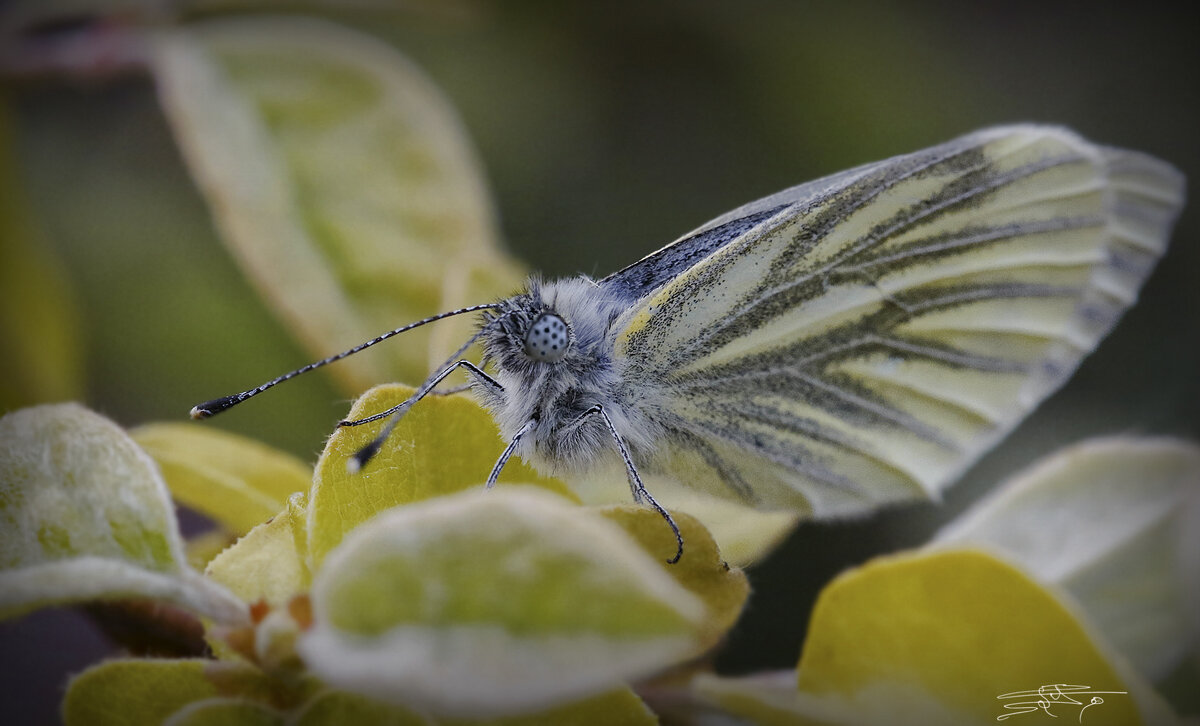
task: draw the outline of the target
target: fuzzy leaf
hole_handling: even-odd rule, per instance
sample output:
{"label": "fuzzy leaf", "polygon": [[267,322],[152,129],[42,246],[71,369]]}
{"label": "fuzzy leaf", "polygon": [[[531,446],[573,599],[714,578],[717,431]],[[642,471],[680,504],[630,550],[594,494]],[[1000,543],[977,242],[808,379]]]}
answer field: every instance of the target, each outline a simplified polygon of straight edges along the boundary
{"label": "fuzzy leaf", "polygon": [[333,690],[327,690],[319,693],[298,709],[291,719],[292,726],[342,726],[346,724],[357,726],[435,726],[428,718],[397,705],[381,703],[356,694]]}
{"label": "fuzzy leaf", "polygon": [[969,545],[985,547],[1012,561],[1044,583],[1060,586],[1078,601],[1098,630],[1150,679],[1155,680],[1171,672],[1196,645],[1200,632],[1200,479],[1200,446],[1175,440],[1125,437],[1094,440],[1060,451],[1017,476],[939,532],[932,545],[936,547]]}
{"label": "fuzzy leaf", "polygon": [[242,699],[217,697],[192,702],[178,711],[162,722],[162,726],[284,726],[285,722],[283,715],[266,705]]}
{"label": "fuzzy leaf", "polygon": [[[710,494],[671,477],[662,477],[643,472],[644,483],[659,503],[672,512],[687,512],[700,521],[717,544],[724,559],[733,565],[745,567],[760,560],[783,541],[803,516],[792,510],[760,510],[748,505]],[[629,484],[619,472],[615,477],[610,470],[598,469],[570,480],[570,485],[585,504],[600,506],[630,502]],[[688,462],[667,461],[667,465],[687,471]]]}
{"label": "fuzzy leaf", "polygon": [[[269,17],[220,20],[162,32],[150,58],[163,104],[187,162],[213,212],[221,235],[253,282],[315,355],[326,356],[398,326],[439,312],[505,295],[521,281],[519,268],[498,250],[493,214],[477,162],[454,111],[424,75],[394,49],[369,36],[313,19]],[[330,370],[352,391],[385,380],[419,381],[466,337],[472,321],[462,319],[412,331],[386,356],[357,356]]]}
{"label": "fuzzy leaf", "polygon": [[243,534],[280,511],[291,494],[300,491],[307,491],[311,484],[311,469],[297,458],[248,438],[210,428],[205,428],[185,423],[155,423],[134,428],[130,433],[133,439],[156,460],[175,500],[210,517],[235,534]]}
{"label": "fuzzy leaf", "polygon": [[160,723],[190,703],[218,697],[248,697],[265,700],[270,686],[260,671],[248,665],[199,659],[179,660],[117,659],[95,665],[71,679],[62,706],[63,720],[66,726],[142,726]]}
{"label": "fuzzy leaf", "polygon": [[673,515],[684,539],[684,554],[676,564],[668,564],[665,560],[675,554],[677,544],[673,534],[661,516],[651,509],[637,505],[616,505],[599,509],[600,513],[619,525],[653,557],[661,562],[661,567],[681,585],[703,601],[707,608],[702,649],[716,644],[736,622],[749,593],[749,584],[744,572],[725,563],[712,537],[700,522],[689,514],[678,512]]}
{"label": "fuzzy leaf", "polygon": [[203,571],[214,558],[234,543],[234,538],[228,533],[220,529],[212,529],[188,539],[185,544],[187,560],[192,569]]}
{"label": "fuzzy leaf", "polygon": [[626,687],[535,713],[522,714],[518,716],[478,719],[438,718],[438,726],[654,726],[660,722],[643,702],[630,688]]}
{"label": "fuzzy leaf", "polygon": [[[766,511],[690,488],[672,479],[657,479],[647,483],[656,499],[671,511],[686,511],[702,522],[718,545],[722,556],[732,565],[743,567],[759,561],[780,544],[795,527],[802,516],[791,510]],[[628,486],[614,487],[606,500],[613,501],[612,497],[628,497]]]}
{"label": "fuzzy leaf", "polygon": [[[466,490],[481,489],[505,446],[491,417],[468,396],[427,396],[410,410],[377,455],[363,470],[350,475],[345,462],[374,437],[383,423],[341,428],[331,436],[317,464],[309,510],[309,550],[314,569],[347,532],[387,508]],[[400,385],[382,385],[368,391],[355,402],[348,415],[351,420],[389,409],[405,400],[414,390]],[[508,462],[499,481],[535,484],[574,500],[574,495],[558,480],[542,477],[515,457]]]}
{"label": "fuzzy leaf", "polygon": [[[963,550],[901,555],[877,559],[834,580],[818,597],[798,668],[799,691],[824,701],[843,699],[864,724],[885,718],[892,723],[945,723],[949,713],[952,723],[994,723],[1008,705],[1038,699],[1036,688],[1056,684],[1086,685],[1090,690],[1127,692],[1102,696],[1104,703],[1088,710],[1085,724],[1166,723],[1161,704],[1143,681],[1125,671],[1065,602],[1013,567],[982,552]],[[1063,703],[1054,714],[1077,720],[1081,706]],[[1000,695],[1032,689],[1032,699],[1001,699]]]}
{"label": "fuzzy leaf", "polygon": [[788,670],[729,678],[706,674],[699,674],[692,683],[693,691],[701,700],[719,708],[725,714],[735,716],[757,726],[876,726],[883,723],[892,726],[981,726],[985,723],[960,712],[954,712],[925,692],[913,689],[902,683],[880,683],[859,692],[851,699],[836,695],[816,695],[796,690],[796,671]]}
{"label": "fuzzy leaf", "polygon": [[330,690],[320,693],[298,710],[291,722],[293,726],[341,726],[346,723],[361,726],[653,726],[659,722],[642,701],[630,688],[621,688],[613,691],[535,713],[518,716],[476,719],[452,718],[440,718],[435,721],[399,706],[381,703],[352,693]]}
{"label": "fuzzy leaf", "polygon": [[168,599],[221,622],[237,622],[245,617],[245,606],[225,589],[206,580],[187,565],[172,506],[154,462],[114,423],[76,404],[52,404],[17,411],[0,419],[0,614],[10,616],[48,605],[108,598],[145,597]]}
{"label": "fuzzy leaf", "polygon": [[275,608],[282,607],[294,596],[306,591],[312,578],[306,564],[306,495],[297,493],[290,498],[282,511],[267,521],[257,526],[211,561],[205,573],[246,602],[264,601]]}
{"label": "fuzzy leaf", "polygon": [[475,717],[532,712],[611,689],[625,680],[648,674],[696,651],[706,610],[702,601],[679,585],[621,529],[598,514],[536,489],[505,488],[492,492],[466,492],[391,509],[350,533],[316,575],[312,589],[315,626],[299,640],[298,649],[313,672],[336,687],[446,715]]}

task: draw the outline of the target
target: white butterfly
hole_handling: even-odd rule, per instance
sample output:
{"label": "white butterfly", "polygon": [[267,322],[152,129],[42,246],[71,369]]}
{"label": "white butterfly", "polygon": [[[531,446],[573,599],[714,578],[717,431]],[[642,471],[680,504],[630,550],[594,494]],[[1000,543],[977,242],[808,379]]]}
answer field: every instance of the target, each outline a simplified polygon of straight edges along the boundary
{"label": "white butterfly", "polygon": [[[572,479],[612,462],[625,466],[635,500],[644,499],[675,524],[644,486],[640,473],[663,477],[689,489],[759,509],[795,511],[818,517],[851,514],[903,499],[934,496],[1063,382],[1119,318],[1162,253],[1183,201],[1184,179],[1173,167],[1143,154],[1094,145],[1065,129],[1020,124],[983,130],[935,147],[860,167],[789,189],[731,211],[608,278],[531,279],[527,290],[507,300],[448,313],[403,328],[247,392],[197,406],[192,416],[209,416],[296,374],[327,363],[420,324],[463,312],[486,309],[480,330],[403,405],[361,422],[392,416],[388,426],[355,460],[365,465],[402,414],[456,368],[464,367],[509,443],[488,484],[514,452],[541,470]],[[478,338],[486,352],[481,367],[457,358]]]}

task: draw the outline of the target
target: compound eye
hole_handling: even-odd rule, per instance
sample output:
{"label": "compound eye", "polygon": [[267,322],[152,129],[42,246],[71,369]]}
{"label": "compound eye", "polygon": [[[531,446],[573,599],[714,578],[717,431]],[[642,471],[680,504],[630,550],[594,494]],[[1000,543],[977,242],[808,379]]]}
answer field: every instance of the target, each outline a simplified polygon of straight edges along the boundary
{"label": "compound eye", "polygon": [[568,327],[563,319],[553,313],[545,313],[535,321],[526,335],[524,349],[526,354],[534,360],[553,363],[561,360],[567,351],[568,343]]}

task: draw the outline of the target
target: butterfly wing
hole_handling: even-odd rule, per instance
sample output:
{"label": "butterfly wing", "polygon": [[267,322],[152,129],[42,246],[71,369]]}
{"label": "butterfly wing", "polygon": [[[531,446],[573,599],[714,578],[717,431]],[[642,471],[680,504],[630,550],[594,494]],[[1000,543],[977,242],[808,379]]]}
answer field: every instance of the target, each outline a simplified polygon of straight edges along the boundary
{"label": "butterfly wing", "polygon": [[862,511],[883,502],[935,495],[1065,380],[1135,299],[1138,289],[1165,248],[1169,231],[1183,203],[1183,177],[1167,164],[1141,154],[1096,146],[1063,129],[1032,126],[990,128],[930,149],[872,164],[779,193],[716,220],[600,283],[637,301],[617,323],[616,356],[667,433],[652,465],[685,485],[766,509],[790,509],[825,515]]}
{"label": "butterfly wing", "polygon": [[678,276],[719,249],[799,202],[827,191],[832,187],[868,171],[879,164],[871,164],[790,188],[742,206],[708,222],[677,240],[604,279],[599,283],[612,293],[634,300],[640,299]]}

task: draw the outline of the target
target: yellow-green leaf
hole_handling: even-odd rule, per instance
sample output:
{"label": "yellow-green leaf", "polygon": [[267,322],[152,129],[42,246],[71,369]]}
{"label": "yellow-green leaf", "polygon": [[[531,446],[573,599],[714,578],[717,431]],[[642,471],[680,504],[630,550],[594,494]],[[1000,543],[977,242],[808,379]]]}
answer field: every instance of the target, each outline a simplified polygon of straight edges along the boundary
{"label": "yellow-green leaf", "polygon": [[730,678],[701,673],[692,682],[693,693],[702,701],[716,707],[720,712],[737,717],[757,726],[898,726],[969,726],[983,723],[964,713],[952,711],[933,697],[902,682],[881,682],[856,693],[852,698],[836,695],[818,695],[797,691],[795,671],[787,670]]}
{"label": "yellow-green leaf", "polygon": [[628,686],[619,689],[543,711],[516,716],[480,719],[467,719],[445,718],[437,719],[438,726],[654,726],[660,722],[642,700]]}
{"label": "yellow-green leaf", "polygon": [[[1104,704],[1087,710],[1085,722],[1090,725],[1160,723],[1154,699],[1144,684],[1124,673],[1103,645],[1066,604],[1015,568],[980,551],[962,550],[879,558],[838,578],[823,590],[814,609],[797,674],[800,691],[815,697],[838,698],[851,702],[866,724],[892,713],[894,723],[936,723],[936,713],[925,714],[931,704],[975,723],[992,723],[1016,702],[1038,702],[1037,688],[1057,684],[1079,685],[1102,694]],[[1078,720],[1080,706],[1064,703],[1054,708],[1054,716]],[[1000,698],[1020,691],[1033,691],[1028,698]]]}
{"label": "yellow-green leaf", "polygon": [[9,118],[4,98],[0,95],[0,340],[5,341],[0,357],[0,412],[38,403],[79,398],[83,389],[81,338],[76,312],[65,275],[45,240],[41,239],[30,218],[15,166]]}
{"label": "yellow-green leaf", "polygon": [[1200,632],[1200,568],[1196,564],[1200,532],[1200,447],[1192,443],[1162,438],[1113,437],[1088,441],[1056,452],[1003,485],[941,531],[930,545],[937,547],[983,546],[1018,564],[1042,582],[1063,588],[1080,604],[1095,627],[1141,672],[1154,681],[1168,674],[1195,648]]}
{"label": "yellow-green leaf", "polygon": [[327,690],[319,693],[298,709],[291,719],[292,726],[340,726],[352,724],[356,726],[433,726],[433,722],[428,718],[397,705],[381,703],[356,694],[333,690]]}
{"label": "yellow-green leaf", "polygon": [[319,694],[299,709],[292,717],[292,726],[342,726],[347,723],[356,726],[654,726],[659,721],[645,704],[631,689],[626,687],[539,712],[507,717],[475,719],[444,717],[434,720],[399,706],[375,701],[359,695],[342,691],[327,690]]}
{"label": "yellow-green leaf", "polygon": [[730,564],[743,567],[750,565],[762,559],[786,539],[802,517],[795,512],[785,510],[763,511],[726,499],[709,496],[701,492],[680,492],[678,496],[667,496],[665,506],[690,513],[708,527],[723,556]]}
{"label": "yellow-green leaf", "polygon": [[[759,510],[742,503],[715,496],[669,477],[643,476],[646,486],[660,504],[673,512],[687,512],[703,523],[719,547],[723,558],[735,566],[746,566],[758,561],[783,541],[803,516],[794,511],[775,510],[771,511]],[[629,502],[629,486],[623,478],[607,472],[596,472],[570,482],[585,504],[604,505]]]}
{"label": "yellow-green leaf", "polygon": [[203,571],[214,558],[234,543],[234,537],[221,529],[212,529],[190,538],[185,543],[185,550],[188,563],[194,569]]}
{"label": "yellow-green leaf", "polygon": [[[377,39],[330,23],[293,17],[260,17],[198,23],[160,33],[150,58],[164,107],[189,166],[211,208],[221,235],[253,282],[315,355],[328,355],[406,323],[446,310],[508,294],[521,280],[518,266],[498,250],[493,212],[477,162],[454,111],[431,82],[402,55]],[[419,381],[466,337],[471,321],[464,318],[412,331],[386,355],[360,355],[331,370],[353,391],[386,380]]]}
{"label": "yellow-green leaf", "polygon": [[180,709],[162,722],[162,726],[284,726],[285,720],[282,714],[266,705],[242,699],[219,697],[195,701]]}
{"label": "yellow-green leaf", "polygon": [[134,440],[156,460],[175,500],[210,517],[235,534],[244,534],[279,511],[292,493],[310,489],[312,469],[295,457],[248,438],[214,429],[183,423],[155,423],[134,428],[130,433]]}
{"label": "yellow-green leaf", "polygon": [[256,527],[211,561],[206,570],[207,575],[247,602],[263,600],[275,608],[283,607],[293,596],[307,591],[311,578],[306,562],[306,495],[298,493],[290,498],[282,511],[272,518]]}
{"label": "yellow-green leaf", "polygon": [[0,614],[10,616],[47,605],[107,598],[147,597],[168,599],[219,621],[234,622],[245,618],[245,606],[225,589],[205,579],[187,565],[171,502],[153,461],[114,423],[76,404],[50,404],[18,411],[0,418]]}
{"label": "yellow-green leaf", "polygon": [[[340,429],[331,436],[318,462],[309,509],[309,547],[314,569],[347,532],[376,514],[391,507],[466,490],[481,489],[505,445],[492,418],[467,395],[428,396],[411,409],[373,460],[361,472],[349,473],[345,462],[374,437],[384,422]],[[347,417],[353,420],[383,411],[404,401],[414,390],[401,385],[382,385],[368,391],[355,402]],[[575,497],[560,481],[541,476],[515,457],[508,462],[499,482],[536,484],[575,501]]]}
{"label": "yellow-green leaf", "polygon": [[654,510],[638,505],[612,505],[598,511],[622,527],[653,557],[661,562],[661,567],[681,585],[701,599],[707,608],[701,648],[714,646],[736,622],[749,593],[749,584],[744,572],[725,563],[711,535],[697,519],[679,511],[672,514],[684,539],[683,555],[676,564],[668,564],[666,560],[674,556],[677,544],[673,533],[660,515]]}
{"label": "yellow-green leaf", "polygon": [[141,726],[160,723],[190,703],[218,697],[251,697],[265,700],[269,686],[261,672],[248,665],[199,659],[177,660],[120,659],[107,661],[91,667],[73,678],[69,683],[62,707],[63,720],[66,726]]}
{"label": "yellow-green leaf", "polygon": [[311,671],[336,687],[445,715],[475,717],[532,712],[610,690],[623,681],[645,675],[696,652],[706,612],[702,601],[677,583],[619,527],[597,513],[531,487],[512,487],[436,498],[387,511],[350,533],[315,576],[313,587],[314,626],[297,644]]}

